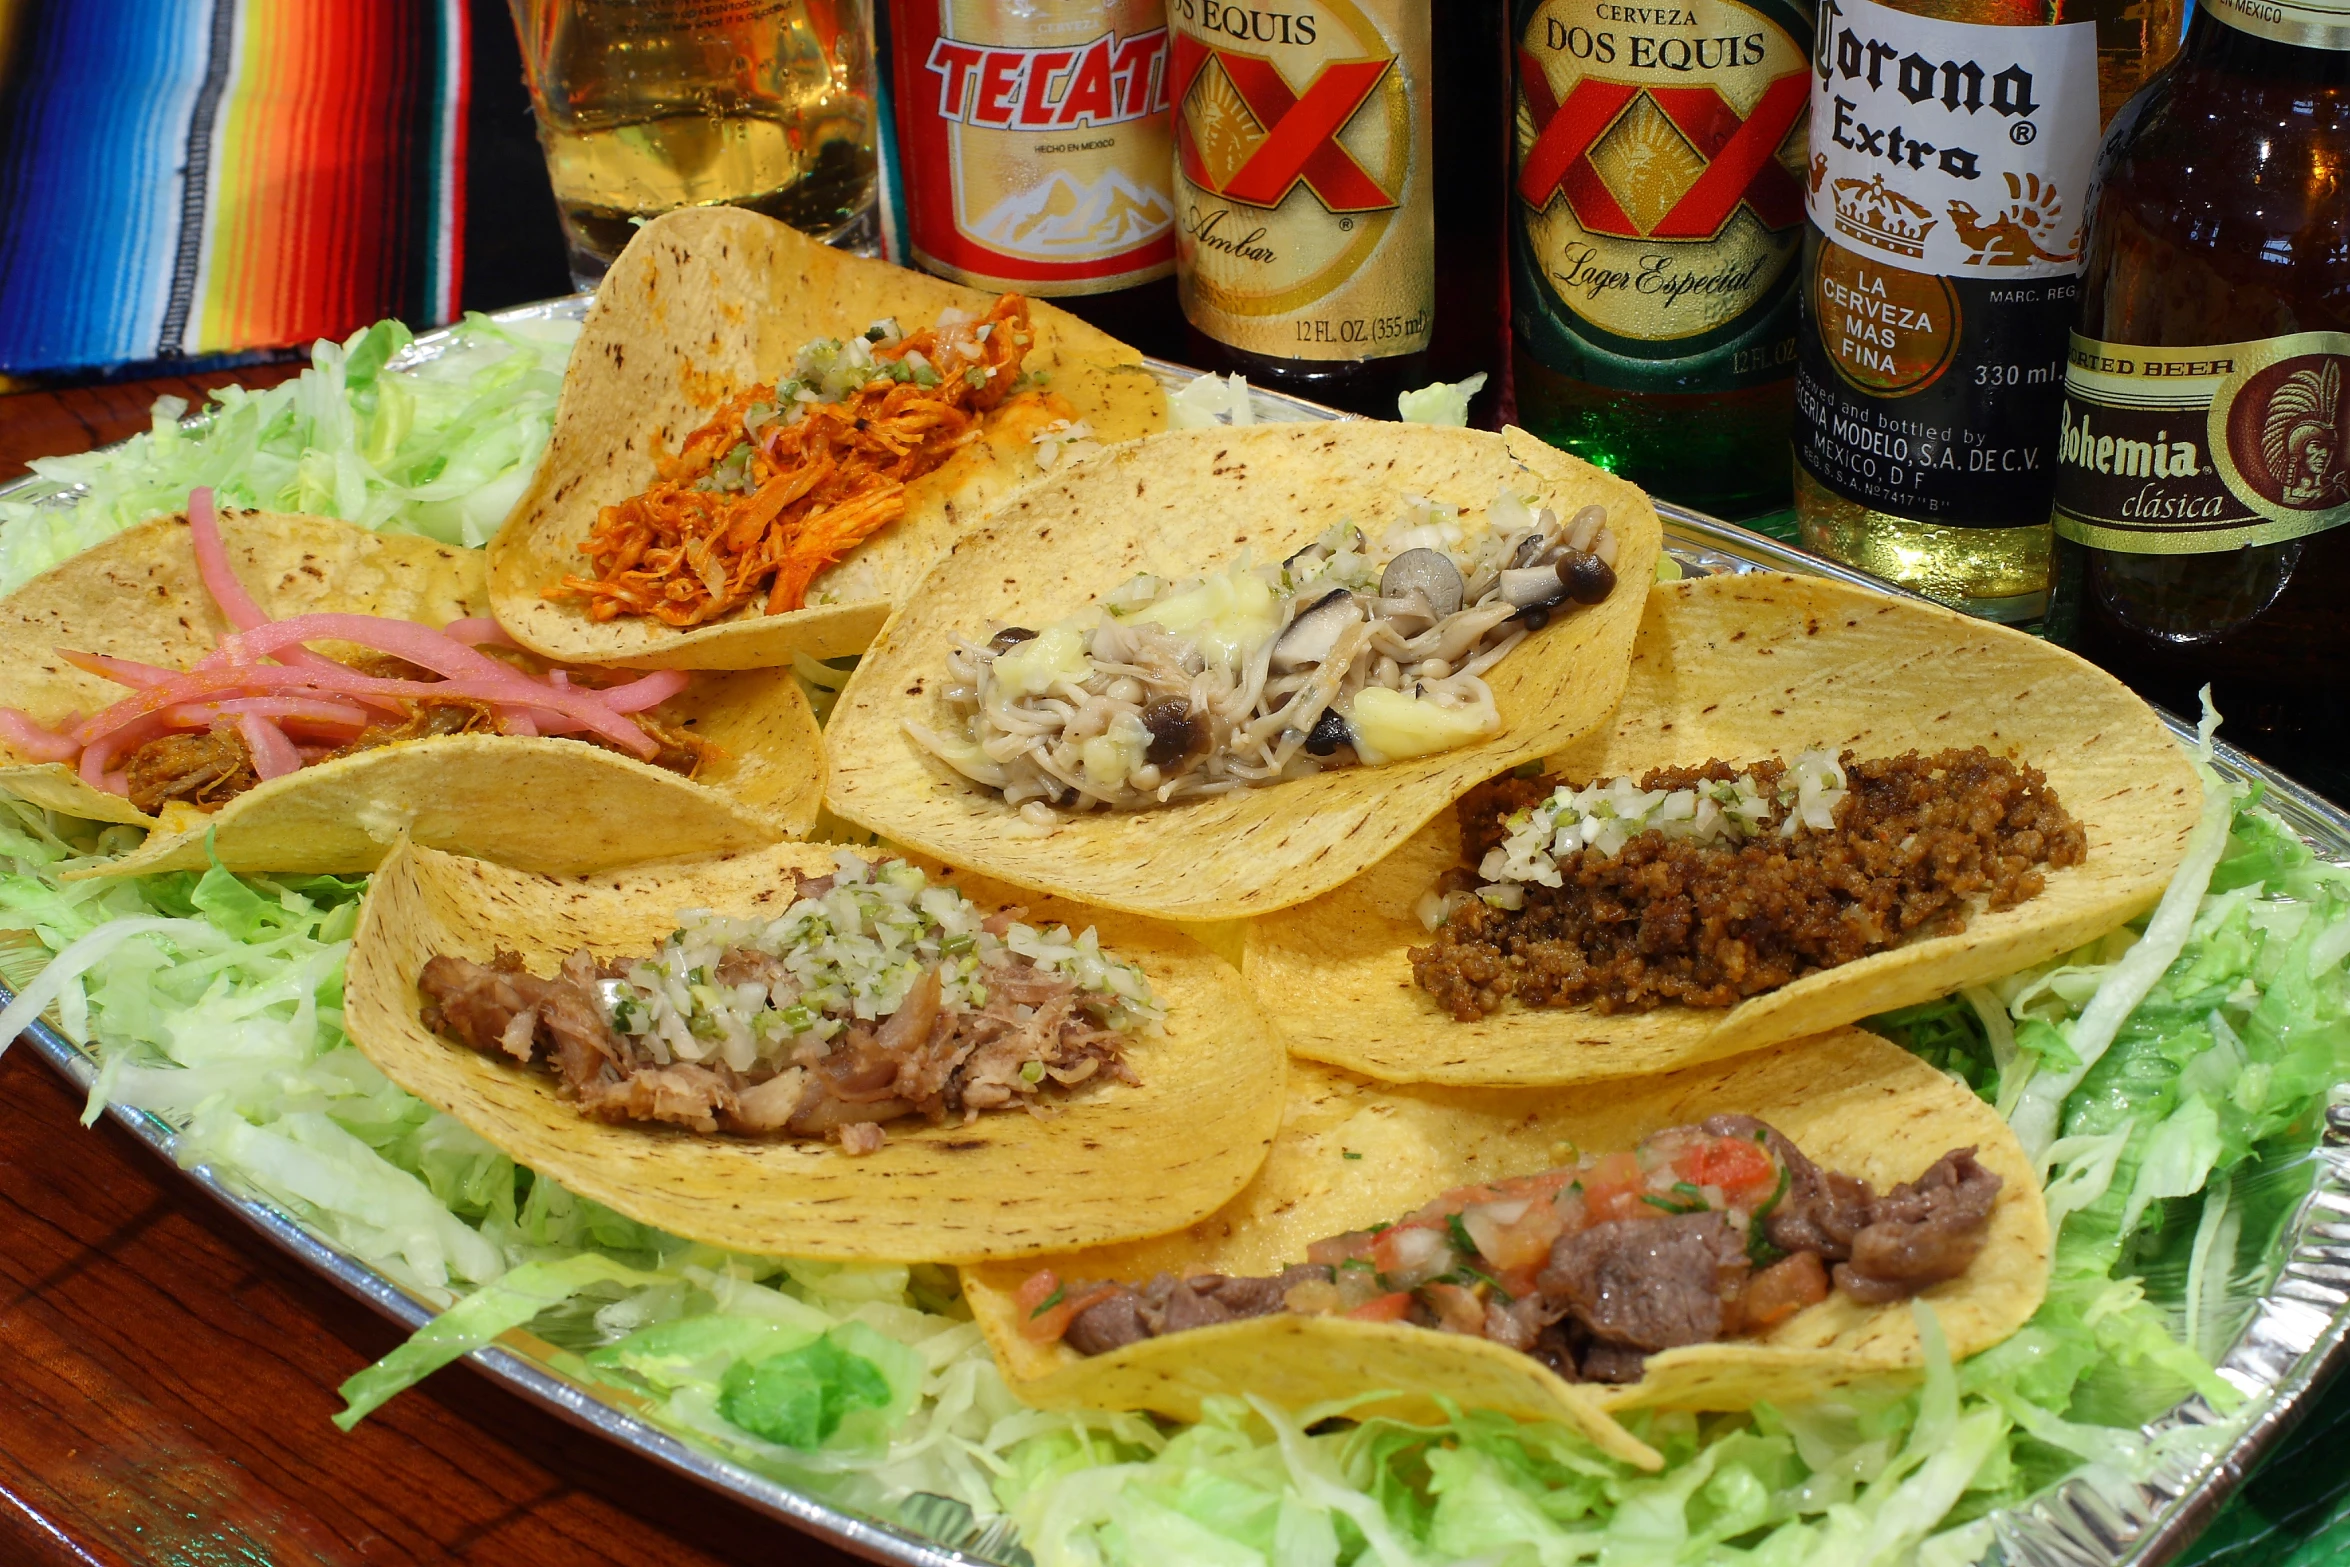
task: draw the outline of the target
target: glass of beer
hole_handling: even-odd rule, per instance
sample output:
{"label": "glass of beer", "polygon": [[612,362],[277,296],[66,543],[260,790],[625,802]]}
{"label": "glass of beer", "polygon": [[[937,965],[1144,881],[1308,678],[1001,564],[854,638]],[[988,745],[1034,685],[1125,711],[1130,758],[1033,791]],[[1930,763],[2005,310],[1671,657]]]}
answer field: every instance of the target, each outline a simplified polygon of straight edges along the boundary
{"label": "glass of beer", "polygon": [[869,0],[510,0],[576,285],[592,288],[644,219],[687,206],[731,204],[777,218],[832,243],[871,253],[876,248],[876,133]]}

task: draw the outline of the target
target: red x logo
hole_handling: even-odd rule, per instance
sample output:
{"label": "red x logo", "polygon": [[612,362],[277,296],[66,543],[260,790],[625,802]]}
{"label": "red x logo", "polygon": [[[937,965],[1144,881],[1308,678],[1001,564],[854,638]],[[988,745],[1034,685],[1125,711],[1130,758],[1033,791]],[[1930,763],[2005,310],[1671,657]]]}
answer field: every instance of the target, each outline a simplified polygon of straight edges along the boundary
{"label": "red x logo", "polygon": [[1743,122],[1712,86],[1646,88],[1647,96],[1707,161],[1706,170],[1645,236],[1601,180],[1588,152],[1643,90],[1635,85],[1583,78],[1563,103],[1554,102],[1538,59],[1521,52],[1521,84],[1539,132],[1520,169],[1519,195],[1538,210],[1562,190],[1579,223],[1590,232],[1629,238],[1699,239],[1715,235],[1743,200],[1768,229],[1785,229],[1802,221],[1802,190],[1774,156],[1808,102],[1808,74],[1799,70],[1775,79]]}
{"label": "red x logo", "polygon": [[[1339,213],[1387,210],[1399,205],[1397,196],[1386,191],[1336,139],[1394,64],[1391,58],[1326,62],[1300,97],[1269,59],[1211,49],[1188,34],[1176,32],[1172,101],[1177,107],[1179,155],[1187,180],[1235,200],[1259,207],[1276,207],[1301,179],[1326,209]],[[1186,125],[1181,108],[1191,86],[1212,59],[1267,135],[1220,189],[1208,173]]]}

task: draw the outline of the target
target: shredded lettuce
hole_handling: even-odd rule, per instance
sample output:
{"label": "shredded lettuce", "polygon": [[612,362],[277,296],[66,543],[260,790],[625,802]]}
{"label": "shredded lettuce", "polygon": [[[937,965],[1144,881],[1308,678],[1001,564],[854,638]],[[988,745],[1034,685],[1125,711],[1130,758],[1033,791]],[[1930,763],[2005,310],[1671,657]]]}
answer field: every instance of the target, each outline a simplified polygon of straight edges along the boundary
{"label": "shredded lettuce", "polygon": [[2192,1389],[2224,1408],[2242,1400],[2211,1366],[2275,1262],[2275,1239],[2307,1189],[2328,1092],[2350,1072],[2350,872],[2321,861],[2249,792],[2212,785],[2220,827],[2152,916],[2049,963],[1870,1023],[2017,1115],[2072,1077],[2048,1120],[2056,1262],[2047,1303],[2017,1335],[1955,1367],[1923,1307],[1924,1378],[1846,1387],[1813,1404],[1732,1415],[1640,1414],[1635,1428],[1668,1459],[1653,1476],[1614,1463],[1570,1430],[1461,1409],[1428,1426],[1223,1400],[1192,1426],[1126,1414],[1032,1411],[1011,1397],[946,1269],[735,1256],[647,1229],[532,1174],[382,1078],[341,1035],[341,971],[363,882],[206,874],[66,882],[62,873],[128,847],[136,833],[70,822],[0,796],[0,974],[26,991],[0,1029],[43,1007],[102,1063],[92,1100],[148,1108],[180,1127],[179,1155],[283,1206],[327,1239],[446,1309],[404,1347],[347,1383],[345,1426],[441,1365],[519,1331],[541,1358],[727,1459],[843,1506],[890,1516],[1010,1518],[1040,1567],[1120,1567],[1177,1560],[1265,1567],[1720,1563],[1804,1567],[1816,1562],[1961,1567],[1993,1547],[1991,1516],[2068,1477],[2117,1492],[2167,1463],[2193,1462],[2228,1439],[2226,1422],[2148,1439],[2140,1424]]}
{"label": "shredded lettuce", "polygon": [[445,353],[407,369],[387,368],[412,337],[398,321],[379,322],[342,342],[316,342],[311,367],[296,379],[263,391],[221,388],[199,420],[184,425],[185,401],[165,396],[154,407],[150,429],[117,449],[32,462],[39,477],[87,491],[62,504],[0,500],[0,593],[138,521],[179,510],[193,487],[210,485],[222,504],[333,516],[377,529],[422,534],[453,545],[482,546],[519,498],[547,441],[576,322],[540,319],[504,324],[469,316]]}
{"label": "shredded lettuce", "polygon": [[1437,383],[1398,394],[1398,410],[1401,421],[1436,425],[1467,426],[1470,401],[1486,386],[1488,374],[1479,372],[1458,383]]}

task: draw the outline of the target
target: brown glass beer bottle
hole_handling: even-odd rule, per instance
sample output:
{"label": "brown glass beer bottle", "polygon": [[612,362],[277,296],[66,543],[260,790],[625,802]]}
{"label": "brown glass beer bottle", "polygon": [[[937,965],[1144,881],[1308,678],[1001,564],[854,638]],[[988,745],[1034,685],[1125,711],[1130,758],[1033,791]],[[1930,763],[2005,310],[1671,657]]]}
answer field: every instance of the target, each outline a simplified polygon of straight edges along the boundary
{"label": "brown glass beer bottle", "polygon": [[2193,714],[2199,687],[2210,683],[2226,737],[2340,799],[2350,792],[2350,385],[2350,4],[2343,0],[2200,0],[2181,58],[2120,114],[2104,148],[2086,252],[2082,310],[2068,359],[2055,506],[2056,562],[2050,633],[2178,713]]}
{"label": "brown glass beer bottle", "polygon": [[[1502,234],[1507,155],[1506,0],[1167,0],[1172,34],[1178,280],[1193,361],[1210,370],[1245,373],[1253,383],[1374,417],[1395,418],[1400,391],[1499,368],[1506,354]],[[1487,423],[1501,387],[1495,372],[1471,411]]]}

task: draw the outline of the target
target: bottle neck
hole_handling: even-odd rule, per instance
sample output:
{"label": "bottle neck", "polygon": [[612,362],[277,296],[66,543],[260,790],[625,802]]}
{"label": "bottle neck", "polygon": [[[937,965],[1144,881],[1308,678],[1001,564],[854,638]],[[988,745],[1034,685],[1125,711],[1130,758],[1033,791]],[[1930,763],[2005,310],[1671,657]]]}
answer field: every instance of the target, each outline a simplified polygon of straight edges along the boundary
{"label": "bottle neck", "polygon": [[2350,4],[2343,0],[2304,0],[2279,6],[2253,0],[2263,15],[2236,0],[2199,0],[2182,47],[2182,64],[2244,76],[2323,87],[2350,85]]}

